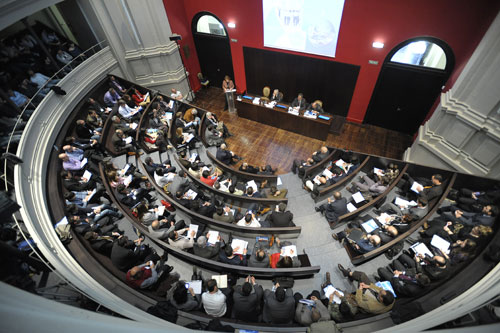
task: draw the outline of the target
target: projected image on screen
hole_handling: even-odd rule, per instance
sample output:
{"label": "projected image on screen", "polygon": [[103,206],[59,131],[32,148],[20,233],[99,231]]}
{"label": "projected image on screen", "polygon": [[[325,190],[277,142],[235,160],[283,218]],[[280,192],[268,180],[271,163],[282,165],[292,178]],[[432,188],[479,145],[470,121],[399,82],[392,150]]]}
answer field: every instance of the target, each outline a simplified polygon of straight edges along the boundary
{"label": "projected image on screen", "polygon": [[344,2],[343,0],[263,0],[264,45],[270,47],[334,57],[337,43]]}

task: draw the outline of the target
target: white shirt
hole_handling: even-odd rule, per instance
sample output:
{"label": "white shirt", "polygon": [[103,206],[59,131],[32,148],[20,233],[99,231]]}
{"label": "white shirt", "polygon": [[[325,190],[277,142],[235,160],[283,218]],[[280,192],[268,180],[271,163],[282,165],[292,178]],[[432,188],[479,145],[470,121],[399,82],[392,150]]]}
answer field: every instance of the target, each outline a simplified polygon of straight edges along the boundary
{"label": "white shirt", "polygon": [[250,223],[251,224],[246,224],[245,217],[244,217],[236,223],[238,224],[236,225],[241,226],[253,227],[256,228],[261,227],[261,225],[257,219],[253,218]]}
{"label": "white shirt", "polygon": [[205,310],[208,315],[215,317],[223,317],[226,312],[226,296],[218,289],[217,292],[212,294],[208,292],[204,292],[202,295],[202,303]]}
{"label": "white shirt", "polygon": [[172,93],[171,96],[172,99],[178,100],[182,101],[182,95],[180,91],[176,91],[176,93]]}
{"label": "white shirt", "polygon": [[30,77],[30,81],[38,86],[38,88],[41,88],[49,79],[48,77],[40,73],[35,73],[34,75]]}
{"label": "white shirt", "polygon": [[118,111],[123,118],[129,118],[136,114],[138,111],[139,113],[139,109],[137,108],[134,109],[125,104],[124,106],[120,106]]}

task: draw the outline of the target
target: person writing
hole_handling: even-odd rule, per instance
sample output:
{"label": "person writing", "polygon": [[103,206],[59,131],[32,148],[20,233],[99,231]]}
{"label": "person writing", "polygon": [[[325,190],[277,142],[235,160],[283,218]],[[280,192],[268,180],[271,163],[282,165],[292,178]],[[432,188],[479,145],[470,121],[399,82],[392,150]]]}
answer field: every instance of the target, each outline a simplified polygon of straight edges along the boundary
{"label": "person writing", "polygon": [[302,111],[306,109],[307,103],[302,93],[299,93],[292,103],[292,107],[295,108],[296,108],[300,111]]}
{"label": "person writing", "polygon": [[[222,89],[223,89],[225,93],[233,90],[235,87],[234,83],[228,75],[226,75],[222,83]],[[228,105],[227,96],[225,100],[225,105],[224,110],[225,112],[228,108]]]}

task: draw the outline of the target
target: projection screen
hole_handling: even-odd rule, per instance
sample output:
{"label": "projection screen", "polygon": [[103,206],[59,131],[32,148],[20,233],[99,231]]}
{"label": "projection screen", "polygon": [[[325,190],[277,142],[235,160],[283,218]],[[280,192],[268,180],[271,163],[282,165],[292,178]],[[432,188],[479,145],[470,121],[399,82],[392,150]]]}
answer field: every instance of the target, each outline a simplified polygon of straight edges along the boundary
{"label": "projection screen", "polygon": [[330,57],[335,57],[335,54],[343,9],[344,4],[344,0],[263,0],[264,46],[269,47],[314,54]]}

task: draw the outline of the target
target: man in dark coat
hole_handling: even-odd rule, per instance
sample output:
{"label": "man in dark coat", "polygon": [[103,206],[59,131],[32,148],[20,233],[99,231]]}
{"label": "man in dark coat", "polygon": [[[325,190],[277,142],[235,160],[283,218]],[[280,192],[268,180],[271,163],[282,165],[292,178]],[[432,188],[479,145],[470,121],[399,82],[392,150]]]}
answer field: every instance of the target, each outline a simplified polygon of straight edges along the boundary
{"label": "man in dark coat", "polygon": [[326,218],[329,223],[333,223],[337,222],[338,218],[343,215],[348,213],[347,206],[347,202],[346,198],[343,198],[340,192],[335,192],[333,196],[334,198],[334,202],[328,197],[328,203],[315,208],[315,210],[324,214]]}
{"label": "man in dark coat", "polygon": [[286,203],[281,203],[276,207],[278,207],[278,211],[273,211],[269,217],[270,228],[271,227],[277,228],[280,227],[290,227],[294,226],[294,223],[292,222],[293,218],[293,214],[289,211],[285,211],[286,207]]}
{"label": "man in dark coat", "polygon": [[232,312],[232,318],[243,320],[249,322],[259,322],[260,305],[263,295],[263,288],[255,282],[255,278],[252,276],[246,278],[245,283],[241,286],[236,286],[234,290],[233,296],[234,304]]}
{"label": "man in dark coat", "polygon": [[279,286],[279,282],[275,284],[276,289],[274,292],[268,289],[264,292],[264,298],[263,321],[267,323],[276,324],[290,324],[293,322],[295,313],[295,300],[293,296],[293,290],[289,287],[285,292],[284,288]]}

